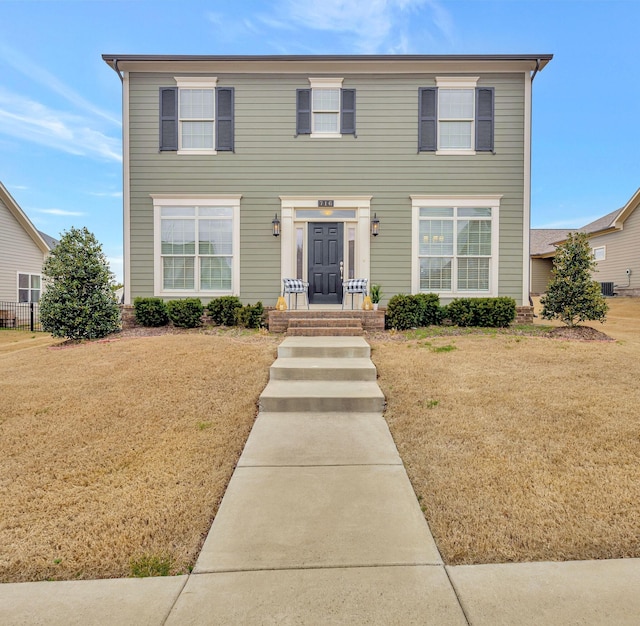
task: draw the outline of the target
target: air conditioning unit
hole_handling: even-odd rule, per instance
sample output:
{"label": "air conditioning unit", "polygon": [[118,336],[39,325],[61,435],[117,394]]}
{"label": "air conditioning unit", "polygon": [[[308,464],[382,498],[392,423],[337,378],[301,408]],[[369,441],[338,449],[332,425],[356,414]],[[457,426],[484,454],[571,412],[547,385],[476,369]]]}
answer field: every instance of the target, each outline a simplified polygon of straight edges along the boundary
{"label": "air conditioning unit", "polygon": [[601,290],[602,295],[605,296],[612,296],[611,297],[615,295],[614,288],[614,282],[600,282]]}

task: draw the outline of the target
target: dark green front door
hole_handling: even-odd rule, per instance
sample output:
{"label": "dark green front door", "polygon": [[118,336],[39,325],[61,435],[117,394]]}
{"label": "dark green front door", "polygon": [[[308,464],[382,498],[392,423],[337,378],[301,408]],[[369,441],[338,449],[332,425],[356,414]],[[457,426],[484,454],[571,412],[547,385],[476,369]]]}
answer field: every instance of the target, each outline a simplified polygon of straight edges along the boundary
{"label": "dark green front door", "polygon": [[340,304],[342,300],[342,272],[344,265],[343,249],[344,223],[326,223],[310,223],[308,228],[309,236],[308,248],[309,252],[308,264],[309,272],[309,302],[315,304]]}

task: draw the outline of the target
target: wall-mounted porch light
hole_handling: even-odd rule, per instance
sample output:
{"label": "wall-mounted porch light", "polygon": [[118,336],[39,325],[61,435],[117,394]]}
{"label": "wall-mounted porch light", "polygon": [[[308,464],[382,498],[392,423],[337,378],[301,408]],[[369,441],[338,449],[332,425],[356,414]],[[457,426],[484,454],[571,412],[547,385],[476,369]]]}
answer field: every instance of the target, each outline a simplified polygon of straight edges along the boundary
{"label": "wall-mounted porch light", "polygon": [[274,237],[276,237],[280,236],[280,221],[278,218],[278,214],[276,213],[274,218],[272,221],[272,233]]}
{"label": "wall-mounted porch light", "polygon": [[371,221],[371,235],[374,237],[378,236],[379,232],[380,221],[377,217],[377,213],[374,213],[374,217]]}

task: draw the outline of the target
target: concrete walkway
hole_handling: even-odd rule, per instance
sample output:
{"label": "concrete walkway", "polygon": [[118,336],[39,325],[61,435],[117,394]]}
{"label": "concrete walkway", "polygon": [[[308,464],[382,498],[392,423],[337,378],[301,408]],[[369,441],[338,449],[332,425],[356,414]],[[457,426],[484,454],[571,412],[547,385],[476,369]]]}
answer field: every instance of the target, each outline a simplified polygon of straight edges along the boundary
{"label": "concrete walkway", "polygon": [[0,620],[1,624],[145,624],[154,625],[216,624],[636,624],[640,623],[640,559],[570,563],[537,563],[444,567],[382,414],[384,403],[367,343],[361,338],[288,338],[281,344],[269,383],[261,396],[261,410],[192,574],[178,577],[0,585]]}

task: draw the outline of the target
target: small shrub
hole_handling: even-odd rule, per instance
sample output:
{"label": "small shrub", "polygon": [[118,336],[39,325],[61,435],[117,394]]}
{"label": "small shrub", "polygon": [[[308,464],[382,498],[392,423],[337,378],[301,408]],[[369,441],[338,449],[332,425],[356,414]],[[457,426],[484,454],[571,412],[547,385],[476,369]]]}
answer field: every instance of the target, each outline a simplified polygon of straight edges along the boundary
{"label": "small shrub", "polygon": [[201,300],[198,298],[186,298],[179,300],[172,300],[167,303],[168,314],[171,321],[175,326],[185,328],[194,328],[201,325],[201,320],[204,310]]}
{"label": "small shrub", "polygon": [[570,233],[565,243],[557,247],[553,264],[552,277],[547,287],[546,294],[541,297],[540,302],[543,306],[541,315],[545,319],[560,319],[566,326],[573,327],[584,321],[605,321],[608,305],[602,295],[599,283],[593,280],[592,272],[597,271],[597,263],[594,258],[588,238],[585,233]]}
{"label": "small shrub", "polygon": [[462,298],[453,300],[447,307],[446,317],[455,325],[462,327],[474,326],[479,327],[505,327],[512,323],[516,316],[516,303],[512,298],[502,297],[495,298]]}
{"label": "small shrub", "polygon": [[236,323],[247,328],[259,328],[263,326],[263,322],[264,310],[262,302],[258,301],[255,305],[247,305],[241,308],[235,309],[236,315]]}
{"label": "small shrub", "polygon": [[418,325],[421,326],[426,326],[437,325],[441,322],[442,314],[438,295],[431,293],[420,293],[413,296],[419,304],[420,310]]}
{"label": "small shrub", "polygon": [[169,576],[174,566],[174,559],[169,555],[164,554],[160,555],[149,554],[145,554],[138,557],[130,559],[130,570],[131,576],[141,578],[155,576]]}
{"label": "small shrub", "polygon": [[236,310],[241,309],[242,304],[239,298],[235,296],[223,296],[210,301],[207,308],[214,324],[219,325],[232,326],[236,324]]}
{"label": "small shrub", "polygon": [[157,327],[166,325],[169,321],[167,306],[161,298],[150,298],[135,297],[134,302],[135,321],[139,324],[146,327]]}
{"label": "small shrub", "polygon": [[399,294],[392,297],[389,301],[386,314],[386,324],[388,328],[392,328],[398,330],[405,330],[419,326],[420,324],[422,312],[422,305],[415,297],[410,295]]}

